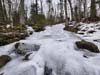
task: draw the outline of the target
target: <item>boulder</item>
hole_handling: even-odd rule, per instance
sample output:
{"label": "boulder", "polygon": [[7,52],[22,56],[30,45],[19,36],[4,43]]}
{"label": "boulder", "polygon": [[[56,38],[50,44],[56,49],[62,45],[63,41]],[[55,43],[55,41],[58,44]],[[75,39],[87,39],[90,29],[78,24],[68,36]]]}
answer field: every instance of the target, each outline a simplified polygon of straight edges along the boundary
{"label": "boulder", "polygon": [[97,31],[91,30],[87,32],[92,34]]}
{"label": "boulder", "polygon": [[1,56],[0,57],[0,68],[1,68],[6,65],[10,60],[11,62],[11,57],[7,55],[3,55]]}
{"label": "boulder", "polygon": [[82,49],[86,49],[91,52],[98,53],[100,52],[97,46],[94,44],[93,43],[82,40],[83,41],[78,41],[75,43],[78,48]]}
{"label": "boulder", "polygon": [[29,60],[29,56],[33,53],[30,53],[26,54],[23,60]]}
{"label": "boulder", "polygon": [[40,47],[40,45],[34,44],[30,44],[22,42],[17,42],[15,45],[15,53],[24,55],[32,51],[38,51]]}

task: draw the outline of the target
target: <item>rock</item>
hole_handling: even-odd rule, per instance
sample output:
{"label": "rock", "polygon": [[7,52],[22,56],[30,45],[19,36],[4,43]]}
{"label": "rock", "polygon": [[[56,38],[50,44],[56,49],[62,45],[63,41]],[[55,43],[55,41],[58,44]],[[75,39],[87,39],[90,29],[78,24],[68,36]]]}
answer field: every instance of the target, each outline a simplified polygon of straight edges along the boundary
{"label": "rock", "polygon": [[4,73],[1,73],[0,75],[4,75]]}
{"label": "rock", "polygon": [[33,31],[30,31],[30,35],[34,34],[33,33]]}
{"label": "rock", "polygon": [[77,33],[83,35],[85,34],[83,33]]}
{"label": "rock", "polygon": [[83,56],[84,58],[88,58],[88,56],[84,55]]}
{"label": "rock", "polygon": [[45,65],[44,68],[44,75],[54,75],[52,73],[52,69],[48,67]]}
{"label": "rock", "polygon": [[23,33],[14,32],[10,33],[6,33],[2,34],[4,33],[0,34],[0,46],[6,45],[10,43],[12,43],[16,41],[19,41],[20,39],[24,39],[29,36],[27,35],[29,34]]}
{"label": "rock", "polygon": [[25,38],[30,36],[26,33],[20,34],[20,38],[19,36],[20,39],[25,39]]}
{"label": "rock", "polygon": [[87,30],[83,29],[84,30],[80,30],[84,32]]}
{"label": "rock", "polygon": [[11,62],[11,57],[7,55],[3,55],[1,56],[0,57],[0,68],[1,68],[6,65],[10,60]]}
{"label": "rock", "polygon": [[87,32],[92,34],[97,31],[92,30]]}
{"label": "rock", "polygon": [[99,42],[100,42],[100,39],[96,39],[92,41]]}
{"label": "rock", "polygon": [[29,56],[33,53],[29,53],[27,54],[26,54],[24,59],[22,60],[29,60]]}
{"label": "rock", "polygon": [[20,44],[19,42],[15,44],[15,48],[17,49]]}
{"label": "rock", "polygon": [[4,73],[1,73],[0,75],[4,75]]}
{"label": "rock", "polygon": [[25,43],[21,42],[17,42],[15,45],[15,53],[24,55],[32,51],[38,51],[40,47],[40,45],[32,44]]}
{"label": "rock", "polygon": [[97,46],[94,44],[93,43],[82,40],[83,41],[78,41],[75,43],[78,48],[83,49],[87,49],[87,50],[95,53],[99,53],[100,52]]}

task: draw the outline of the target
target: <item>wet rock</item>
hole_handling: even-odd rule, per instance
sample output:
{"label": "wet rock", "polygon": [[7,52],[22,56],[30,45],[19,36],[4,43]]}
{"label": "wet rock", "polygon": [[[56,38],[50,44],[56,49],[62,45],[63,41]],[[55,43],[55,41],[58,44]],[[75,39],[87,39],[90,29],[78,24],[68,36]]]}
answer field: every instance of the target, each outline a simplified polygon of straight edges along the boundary
{"label": "wet rock", "polygon": [[83,41],[78,41],[75,43],[78,48],[82,49],[86,49],[91,52],[98,53],[100,52],[97,46],[94,44],[93,43],[82,40]]}
{"label": "wet rock", "polygon": [[1,73],[0,75],[4,75],[4,73]]}
{"label": "wet rock", "polygon": [[1,68],[6,65],[10,60],[11,62],[11,57],[7,55],[3,55],[1,56],[0,57],[0,68]]}
{"label": "wet rock", "polygon": [[77,33],[83,35],[85,34],[83,33]]}
{"label": "wet rock", "polygon": [[92,34],[97,31],[92,30],[87,32]]}
{"label": "wet rock", "polygon": [[33,33],[33,31],[30,31],[30,35],[34,34]]}
{"label": "wet rock", "polygon": [[99,42],[100,42],[100,39],[96,39],[92,41]]}
{"label": "wet rock", "polygon": [[83,29],[84,30],[80,30],[84,32],[87,30]]}
{"label": "wet rock", "polygon": [[84,55],[83,56],[84,58],[88,58],[88,56]]}
{"label": "wet rock", "polygon": [[15,48],[17,49],[20,44],[19,42],[15,44]]}
{"label": "wet rock", "polygon": [[30,53],[26,54],[23,60],[29,60],[29,56],[33,53]]}

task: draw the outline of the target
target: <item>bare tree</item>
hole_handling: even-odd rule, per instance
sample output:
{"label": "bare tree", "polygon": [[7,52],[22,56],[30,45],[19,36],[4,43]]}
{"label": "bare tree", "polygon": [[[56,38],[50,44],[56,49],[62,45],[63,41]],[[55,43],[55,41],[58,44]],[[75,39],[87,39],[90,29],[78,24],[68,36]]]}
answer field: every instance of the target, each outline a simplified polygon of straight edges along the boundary
{"label": "bare tree", "polygon": [[44,1],[40,0],[41,8],[41,14],[43,14],[43,2]]}
{"label": "bare tree", "polygon": [[18,9],[19,9],[19,5],[20,1],[18,0],[13,0],[12,9],[13,10],[12,13],[12,24],[15,25],[19,25],[20,23],[20,15]]}
{"label": "bare tree", "polygon": [[11,0],[7,0],[8,8],[8,18],[9,24],[11,22],[12,18],[12,4]]}
{"label": "bare tree", "polygon": [[20,3],[19,7],[20,19],[20,24],[24,25],[25,23],[25,5],[24,4],[25,0],[21,0]]}
{"label": "bare tree", "polygon": [[60,0],[60,18],[62,21],[64,17],[63,14],[64,14],[63,7],[63,0]]}
{"label": "bare tree", "polygon": [[69,22],[68,18],[67,9],[67,0],[64,0],[64,4],[65,14],[65,26],[68,27],[69,23],[67,22]]}
{"label": "bare tree", "polygon": [[54,22],[54,16],[53,18],[54,13],[53,15],[54,11],[54,9],[52,4],[52,0],[47,0],[46,3],[47,1],[48,9],[47,17],[48,19],[48,23],[51,24]]}
{"label": "bare tree", "polygon": [[0,22],[2,23],[4,20],[3,13],[2,10],[3,12],[2,0],[0,0]]}
{"label": "bare tree", "polygon": [[86,12],[87,8],[87,1],[85,0],[83,0],[84,12],[84,17],[86,17],[87,11]]}
{"label": "bare tree", "polygon": [[5,0],[2,0],[3,8],[3,13],[5,22],[9,21],[8,20],[8,18],[6,8],[5,4],[6,4]]}
{"label": "bare tree", "polygon": [[38,14],[38,0],[35,0],[36,6],[36,14]]}
{"label": "bare tree", "polygon": [[91,0],[91,7],[90,16],[92,19],[97,17],[97,16],[96,13],[97,15],[96,7],[95,0]]}
{"label": "bare tree", "polygon": [[68,0],[70,7],[71,12],[71,16],[72,20],[74,20],[74,16],[72,4],[71,1],[73,0]]}

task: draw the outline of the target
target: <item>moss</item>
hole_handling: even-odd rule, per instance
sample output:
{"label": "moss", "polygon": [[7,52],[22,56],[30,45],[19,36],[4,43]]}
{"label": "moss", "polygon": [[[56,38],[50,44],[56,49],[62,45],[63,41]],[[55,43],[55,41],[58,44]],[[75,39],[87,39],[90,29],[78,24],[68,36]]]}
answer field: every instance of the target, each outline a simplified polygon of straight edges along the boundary
{"label": "moss", "polygon": [[74,28],[69,26],[67,26],[63,29],[71,32],[74,32],[76,33],[80,30],[78,28]]}
{"label": "moss", "polygon": [[82,40],[83,41],[78,41],[75,43],[78,48],[83,49],[87,49],[87,50],[95,53],[99,53],[100,52],[97,46],[94,44],[93,43]]}
{"label": "moss", "polygon": [[32,26],[35,31],[38,32],[43,31],[45,26],[46,25],[37,24],[35,24]]}
{"label": "moss", "polygon": [[1,56],[0,57],[0,68],[1,68],[6,65],[10,60],[11,62],[11,57],[7,55],[3,55]]}
{"label": "moss", "polygon": [[0,46],[4,45],[15,42],[16,41],[18,41],[22,39],[26,39],[24,38],[28,36],[28,34],[26,32],[26,27],[22,25],[17,25],[19,26],[14,26],[13,28],[9,27],[11,28],[6,28],[6,26],[4,26],[0,27]]}

